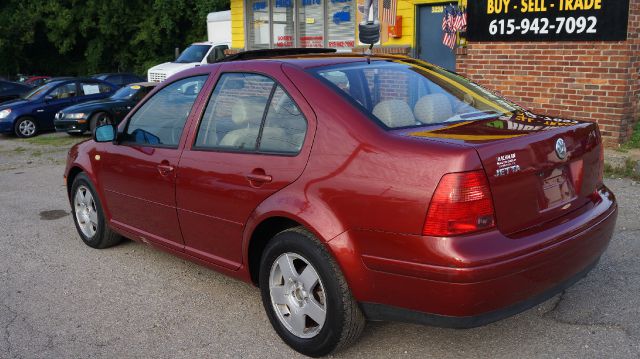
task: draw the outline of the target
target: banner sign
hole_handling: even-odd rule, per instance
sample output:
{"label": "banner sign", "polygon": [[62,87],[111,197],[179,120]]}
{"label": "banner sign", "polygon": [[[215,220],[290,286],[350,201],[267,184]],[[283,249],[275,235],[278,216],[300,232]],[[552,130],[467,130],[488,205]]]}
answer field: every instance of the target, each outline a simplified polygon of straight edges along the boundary
{"label": "banner sign", "polygon": [[629,12],[629,0],[475,0],[468,2],[468,27],[467,38],[471,41],[623,41],[627,39],[627,32]]}

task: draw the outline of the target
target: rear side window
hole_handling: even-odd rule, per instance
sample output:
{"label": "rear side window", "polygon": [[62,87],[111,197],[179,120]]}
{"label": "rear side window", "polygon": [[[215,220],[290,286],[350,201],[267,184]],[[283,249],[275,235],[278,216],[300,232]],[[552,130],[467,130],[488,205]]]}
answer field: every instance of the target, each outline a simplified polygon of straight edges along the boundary
{"label": "rear side window", "polygon": [[228,73],[221,76],[210,99],[200,125],[196,139],[195,148],[234,151],[254,151],[289,154],[299,153],[306,131],[306,121],[296,105],[281,87],[271,79],[262,75],[239,73]]}
{"label": "rear side window", "polygon": [[197,97],[208,76],[196,76],[177,81],[160,90],[141,107],[131,118],[128,124],[124,141],[130,143],[145,145],[151,145],[177,147],[186,121]]}
{"label": "rear side window", "polygon": [[199,129],[196,141],[196,147],[247,151],[255,151],[264,114],[275,83],[267,77],[253,74],[229,73],[221,76],[209,101]]}
{"label": "rear side window", "polygon": [[274,93],[267,113],[259,146],[260,152],[298,153],[302,146],[306,132],[307,126],[306,120],[301,113],[297,106],[281,87],[278,86]]}

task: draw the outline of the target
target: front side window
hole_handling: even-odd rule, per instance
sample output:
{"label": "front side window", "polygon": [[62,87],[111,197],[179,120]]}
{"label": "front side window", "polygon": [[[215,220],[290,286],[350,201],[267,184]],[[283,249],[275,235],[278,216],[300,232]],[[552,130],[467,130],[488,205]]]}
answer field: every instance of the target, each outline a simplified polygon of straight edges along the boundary
{"label": "front side window", "polygon": [[74,97],[76,96],[76,84],[74,83],[68,83],[58,87],[51,92],[50,95],[53,99],[64,99]]}
{"label": "front side window", "polygon": [[181,53],[181,55],[176,59],[175,63],[186,63],[201,62],[211,47],[211,45],[191,45]]}
{"label": "front side window", "polygon": [[[516,110],[517,106],[503,99],[459,76],[433,66],[422,66],[406,63],[379,61],[369,64],[355,64],[334,66],[310,70],[332,86],[338,91],[357,103],[365,112],[389,128],[400,128],[485,119],[507,114]],[[361,85],[355,87],[354,82]]]}
{"label": "front side window", "polygon": [[213,63],[224,58],[225,56],[224,51],[228,49],[228,45],[219,45],[214,47],[211,51],[208,56],[208,63]]}
{"label": "front side window", "polygon": [[254,74],[234,73],[228,73],[221,76],[208,104],[198,131],[195,147],[200,148],[246,152],[253,151],[277,153],[298,153],[302,147],[307,127],[306,120],[296,105],[281,87],[268,77]]}
{"label": "front side window", "polygon": [[183,129],[195,101],[208,76],[204,75],[179,80],[165,87],[148,100],[130,119],[125,135],[124,142],[146,145],[151,145],[175,147],[179,144]]}

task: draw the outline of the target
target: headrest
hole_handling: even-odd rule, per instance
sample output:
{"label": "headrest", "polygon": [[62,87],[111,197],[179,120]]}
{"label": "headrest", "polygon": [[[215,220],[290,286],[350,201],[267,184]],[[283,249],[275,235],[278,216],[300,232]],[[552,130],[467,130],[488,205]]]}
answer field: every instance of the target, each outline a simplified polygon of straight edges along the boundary
{"label": "headrest", "polygon": [[443,122],[453,116],[453,112],[451,103],[446,95],[442,94],[431,94],[422,97],[419,99],[414,108],[415,118],[419,121],[426,124],[439,123]]}
{"label": "headrest", "polygon": [[387,126],[393,128],[415,125],[416,121],[410,107],[406,102],[399,100],[386,100],[379,103],[374,107],[373,114]]}
{"label": "headrest", "polygon": [[266,100],[262,97],[243,97],[237,98],[232,108],[232,121],[239,126],[244,126],[248,124],[259,125],[262,119],[265,107]]}

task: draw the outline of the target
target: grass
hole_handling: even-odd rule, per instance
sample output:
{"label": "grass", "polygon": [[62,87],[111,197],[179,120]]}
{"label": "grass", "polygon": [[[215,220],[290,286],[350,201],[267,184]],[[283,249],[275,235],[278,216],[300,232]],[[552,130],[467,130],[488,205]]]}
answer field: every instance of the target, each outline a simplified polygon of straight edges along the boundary
{"label": "grass", "polygon": [[26,148],[19,146],[13,149],[14,152],[21,153],[26,151]]}
{"label": "grass", "polygon": [[628,141],[622,145],[621,145],[620,149],[624,150],[635,149],[640,149],[640,121],[639,121],[635,124],[632,135]]}
{"label": "grass", "polygon": [[636,180],[640,180],[640,174],[635,171],[635,166],[638,163],[630,158],[625,161],[624,167],[614,167],[608,164],[605,164],[604,175],[609,178],[616,178],[623,177],[630,178]]}
{"label": "grass", "polygon": [[30,138],[26,139],[25,141],[31,144],[44,146],[48,146],[59,147],[63,146],[67,147],[87,139],[87,137],[82,137],[62,136],[59,134],[51,133],[53,134],[45,134]]}

